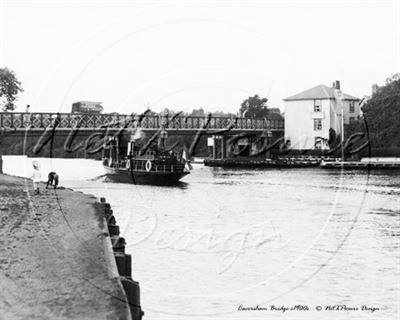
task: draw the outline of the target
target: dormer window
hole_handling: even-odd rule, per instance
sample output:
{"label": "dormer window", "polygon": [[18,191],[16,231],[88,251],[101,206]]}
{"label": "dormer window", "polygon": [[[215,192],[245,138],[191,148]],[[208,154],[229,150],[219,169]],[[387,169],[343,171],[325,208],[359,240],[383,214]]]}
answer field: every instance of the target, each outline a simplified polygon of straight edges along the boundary
{"label": "dormer window", "polygon": [[322,106],[321,100],[314,100],[314,112],[321,112],[321,107],[322,109],[321,104]]}

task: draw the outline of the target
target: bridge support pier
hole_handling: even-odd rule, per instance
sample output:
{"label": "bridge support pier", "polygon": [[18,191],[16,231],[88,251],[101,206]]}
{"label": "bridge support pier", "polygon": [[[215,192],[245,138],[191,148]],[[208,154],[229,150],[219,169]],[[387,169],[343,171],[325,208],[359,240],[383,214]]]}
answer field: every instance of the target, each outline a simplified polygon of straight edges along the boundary
{"label": "bridge support pier", "polygon": [[227,136],[223,135],[221,137],[221,159],[225,159],[226,157],[226,137]]}

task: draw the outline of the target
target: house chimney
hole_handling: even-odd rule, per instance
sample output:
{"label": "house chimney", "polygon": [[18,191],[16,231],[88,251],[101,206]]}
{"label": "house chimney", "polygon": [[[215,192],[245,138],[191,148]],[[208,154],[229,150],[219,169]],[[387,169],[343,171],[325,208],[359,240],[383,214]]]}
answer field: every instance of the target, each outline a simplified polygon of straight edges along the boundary
{"label": "house chimney", "polygon": [[336,79],[334,87],[338,90],[340,90],[340,82],[341,81],[337,80]]}

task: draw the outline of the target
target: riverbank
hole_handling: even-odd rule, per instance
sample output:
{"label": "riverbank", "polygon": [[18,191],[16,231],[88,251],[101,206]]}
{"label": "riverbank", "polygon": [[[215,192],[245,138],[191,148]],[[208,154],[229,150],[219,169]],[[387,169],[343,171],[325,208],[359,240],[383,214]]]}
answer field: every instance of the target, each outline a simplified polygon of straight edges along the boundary
{"label": "riverbank", "polygon": [[116,271],[115,262],[110,259],[110,254],[107,250],[106,240],[111,245],[100,206],[95,204],[97,198],[67,189],[47,190],[41,185],[41,195],[34,197],[30,180],[0,174],[0,242],[2,249],[0,261],[0,279],[1,283],[0,298],[1,319],[129,319],[130,315],[126,297]]}

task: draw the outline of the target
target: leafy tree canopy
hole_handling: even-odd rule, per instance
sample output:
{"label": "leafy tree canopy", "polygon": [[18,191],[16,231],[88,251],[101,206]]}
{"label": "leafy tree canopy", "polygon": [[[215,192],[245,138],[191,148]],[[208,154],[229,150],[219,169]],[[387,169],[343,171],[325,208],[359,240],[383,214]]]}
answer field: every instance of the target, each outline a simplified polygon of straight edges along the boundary
{"label": "leafy tree canopy", "polygon": [[375,94],[367,102],[363,108],[363,113],[369,128],[371,143],[376,147],[400,147],[400,78],[397,73],[386,81],[386,85],[379,88]]}
{"label": "leafy tree canopy", "polygon": [[396,73],[394,74],[393,74],[389,77],[386,79],[386,84],[389,84],[394,81],[400,80],[400,73]]}
{"label": "leafy tree canopy", "polygon": [[267,116],[269,112],[267,104],[268,99],[266,98],[261,98],[256,94],[255,96],[249,97],[245,100],[242,102],[240,110],[239,109],[240,116],[242,116],[250,118],[261,118]]}
{"label": "leafy tree canopy", "polygon": [[7,68],[0,68],[0,107],[5,111],[14,110],[16,106],[15,106],[14,102],[18,99],[17,98],[18,93],[23,91],[21,84],[18,80],[15,73]]}

